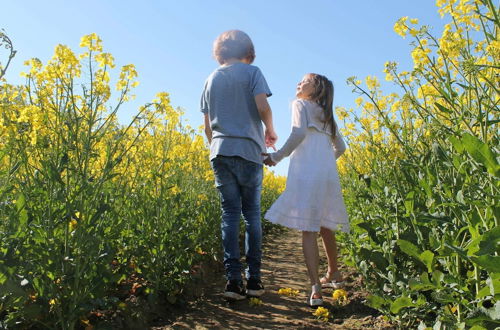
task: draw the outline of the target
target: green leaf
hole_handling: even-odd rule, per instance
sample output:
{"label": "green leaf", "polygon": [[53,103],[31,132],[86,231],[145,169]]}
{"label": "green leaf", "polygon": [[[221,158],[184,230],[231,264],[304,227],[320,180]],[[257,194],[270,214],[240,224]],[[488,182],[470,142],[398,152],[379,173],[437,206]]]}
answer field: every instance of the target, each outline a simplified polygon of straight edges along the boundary
{"label": "green leaf", "polygon": [[436,270],[432,272],[432,281],[436,287],[441,287],[441,283],[442,283],[444,279],[444,275],[441,271],[437,270]]}
{"label": "green leaf", "polygon": [[417,291],[426,291],[438,288],[434,284],[429,281],[428,275],[425,271],[424,273],[422,273],[419,279],[410,279],[408,283],[411,289]]}
{"label": "green leaf", "polygon": [[483,268],[489,272],[498,273],[500,273],[500,256],[483,255],[478,257],[472,256],[470,258],[473,262]]}
{"label": "green leaf", "polygon": [[368,295],[367,297],[367,301],[369,306],[376,309],[380,309],[389,303],[388,302],[386,299],[376,295]]}
{"label": "green leaf", "polygon": [[414,206],[414,197],[415,193],[414,191],[410,191],[406,196],[404,203],[406,210],[406,215],[408,216],[413,212]]}
{"label": "green leaf", "polygon": [[497,276],[495,276],[489,277],[486,281],[487,285],[488,283],[489,292],[491,295],[495,297],[495,296],[500,295],[500,274],[493,274]]}
{"label": "green leaf", "polygon": [[480,163],[486,167],[488,172],[496,177],[500,176],[500,166],[497,161],[495,153],[490,149],[488,145],[484,143],[476,137],[466,132],[462,137],[462,141],[466,150],[471,156],[474,160]]}
{"label": "green leaf", "polygon": [[21,230],[24,230],[24,226],[25,226],[28,220],[28,214],[26,208],[26,202],[25,197],[21,192],[17,197],[16,203],[16,207],[19,215],[19,224],[18,228]]}
{"label": "green leaf", "polygon": [[420,256],[421,252],[418,248],[417,246],[410,242],[402,239],[400,239],[396,241],[401,250],[408,255],[420,260]]}
{"label": "green leaf", "polygon": [[483,234],[482,237],[481,241],[479,242],[479,246],[480,250],[478,251],[477,251],[476,255],[495,254],[493,253],[499,252],[500,240],[500,226],[498,226]]}
{"label": "green leaf", "polygon": [[440,291],[433,291],[431,294],[435,301],[442,303],[454,303],[456,302],[456,298],[442,290],[438,290]]}
{"label": "green leaf", "polygon": [[356,224],[355,225],[365,230],[373,241],[378,244],[380,244],[379,238],[378,235],[372,227],[372,224],[364,222]]}
{"label": "green leaf", "polygon": [[461,190],[459,190],[456,195],[456,199],[460,204],[465,205],[467,204],[465,200],[463,195],[463,191]]}
{"label": "green leaf", "polygon": [[461,141],[456,137],[452,135],[448,136],[448,139],[453,146],[459,154],[463,153],[464,149],[464,147]]}
{"label": "green leaf", "polygon": [[478,325],[474,325],[474,326],[469,329],[472,330],[488,330],[488,329],[482,326]]}
{"label": "green leaf", "polygon": [[434,257],[434,253],[428,250],[426,250],[420,254],[419,259],[422,262],[426,265],[429,273],[433,271],[433,265]]}
{"label": "green leaf", "polygon": [[469,259],[469,257],[465,251],[464,249],[457,247],[453,245],[451,245],[447,243],[443,244],[448,248],[451,249],[457,253],[458,255],[467,260]]}
{"label": "green leaf", "polygon": [[409,297],[399,297],[392,303],[390,307],[390,311],[394,314],[397,314],[403,308],[415,306],[414,305],[412,301]]}
{"label": "green leaf", "polygon": [[378,251],[375,251],[364,248],[359,249],[359,255],[362,256],[364,260],[368,260],[374,263],[376,267],[380,270],[386,270],[389,264],[382,253]]}
{"label": "green leaf", "polygon": [[490,287],[488,286],[486,286],[484,287],[478,291],[476,295],[476,299],[481,299],[489,295],[490,295]]}
{"label": "green leaf", "polygon": [[432,196],[432,191],[429,184],[428,184],[426,179],[424,178],[423,178],[418,181],[420,185],[424,190],[428,198],[431,198]]}
{"label": "green leaf", "polygon": [[[437,108],[441,111],[448,113],[452,113],[453,112],[440,104],[436,102],[434,103]],[[447,95],[446,92],[445,94]]]}

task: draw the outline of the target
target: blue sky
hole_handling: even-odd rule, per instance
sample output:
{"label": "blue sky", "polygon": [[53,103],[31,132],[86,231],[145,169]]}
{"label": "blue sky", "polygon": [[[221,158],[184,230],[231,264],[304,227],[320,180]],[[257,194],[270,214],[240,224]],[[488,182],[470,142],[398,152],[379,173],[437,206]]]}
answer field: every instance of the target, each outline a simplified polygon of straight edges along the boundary
{"label": "blue sky", "polygon": [[[136,100],[125,105],[118,118],[127,123],[140,104],[148,103],[159,90],[169,92],[173,106],[184,108],[186,121],[194,128],[202,124],[202,116],[199,110],[199,100],[205,78],[218,66],[211,54],[212,41],[222,32],[231,29],[239,29],[248,33],[255,45],[257,57],[253,64],[261,68],[273,93],[269,101],[273,110],[276,130],[279,137],[277,147],[284,143],[290,131],[290,103],[293,99],[296,85],[305,73],[314,72],[328,76],[336,84],[335,105],[353,107],[356,96],[344,81],[351,76],[377,75],[383,81],[384,63],[389,60],[399,62],[402,69],[411,69],[410,39],[403,39],[392,31],[395,21],[402,16],[419,19],[421,24],[430,25],[435,35],[440,35],[444,23],[437,11],[434,0],[371,0],[357,1],[335,0],[264,0],[244,1],[232,0],[138,1],[98,0],[74,1],[59,0],[47,1],[22,0],[3,2],[2,7],[2,18],[0,25],[13,41],[17,54],[6,76],[10,83],[24,82],[19,76],[25,59],[37,57],[45,62],[51,57],[55,46],[61,42],[80,52],[79,44],[81,36],[94,32],[102,38],[105,50],[114,55],[117,66],[132,63],[136,65],[140,83],[135,92]],[[274,168],[277,173],[286,175],[288,162],[284,161]],[[5,52],[0,51],[0,62],[5,63]]]}

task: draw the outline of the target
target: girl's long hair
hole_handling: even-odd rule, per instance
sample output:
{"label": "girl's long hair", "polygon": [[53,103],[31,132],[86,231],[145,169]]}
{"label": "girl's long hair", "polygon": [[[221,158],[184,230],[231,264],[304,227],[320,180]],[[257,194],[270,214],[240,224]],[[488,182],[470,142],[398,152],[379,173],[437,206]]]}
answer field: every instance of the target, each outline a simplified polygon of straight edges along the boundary
{"label": "girl's long hair", "polygon": [[334,117],[333,107],[334,91],[334,87],[332,82],[326,77],[322,75],[311,73],[314,83],[315,91],[308,97],[314,101],[323,109],[324,113],[324,124],[325,130],[329,125],[331,130],[333,140],[336,136],[337,130],[337,126]]}

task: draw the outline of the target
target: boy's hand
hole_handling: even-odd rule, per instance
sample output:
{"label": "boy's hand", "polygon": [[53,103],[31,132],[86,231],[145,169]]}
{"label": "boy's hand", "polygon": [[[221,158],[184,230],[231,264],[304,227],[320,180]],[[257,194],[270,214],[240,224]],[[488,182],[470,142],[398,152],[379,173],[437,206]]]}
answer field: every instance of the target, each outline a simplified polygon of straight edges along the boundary
{"label": "boy's hand", "polygon": [[265,139],[266,147],[270,147],[273,148],[274,151],[276,151],[276,149],[274,145],[276,142],[278,138],[278,137],[274,131],[275,130],[270,130],[266,129],[265,132]]}

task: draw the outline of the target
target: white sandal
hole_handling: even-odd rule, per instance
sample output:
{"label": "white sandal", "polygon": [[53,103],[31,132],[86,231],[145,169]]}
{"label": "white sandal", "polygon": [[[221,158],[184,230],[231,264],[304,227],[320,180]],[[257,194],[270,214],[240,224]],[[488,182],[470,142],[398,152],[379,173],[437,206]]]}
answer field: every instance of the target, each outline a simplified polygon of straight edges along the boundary
{"label": "white sandal", "polygon": [[309,302],[310,307],[317,307],[323,305],[323,298],[313,298],[315,294],[316,296],[318,293],[321,297],[321,286],[320,284],[316,284],[312,286],[312,292],[310,297]]}
{"label": "white sandal", "polygon": [[344,287],[345,283],[344,281],[340,281],[336,280],[340,277],[340,273],[341,272],[337,271],[331,274],[331,276],[332,280],[329,280],[327,274],[328,276],[328,271],[326,275],[320,279],[321,286],[324,288],[328,288],[339,289]]}

